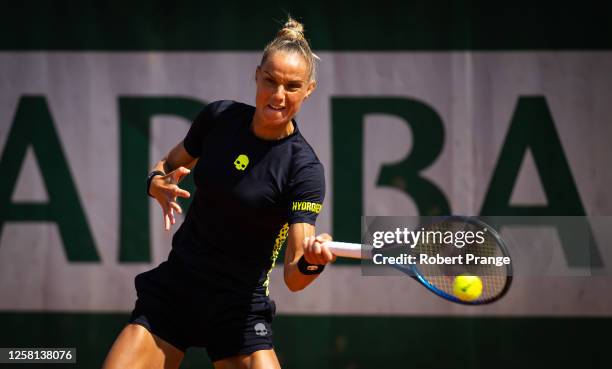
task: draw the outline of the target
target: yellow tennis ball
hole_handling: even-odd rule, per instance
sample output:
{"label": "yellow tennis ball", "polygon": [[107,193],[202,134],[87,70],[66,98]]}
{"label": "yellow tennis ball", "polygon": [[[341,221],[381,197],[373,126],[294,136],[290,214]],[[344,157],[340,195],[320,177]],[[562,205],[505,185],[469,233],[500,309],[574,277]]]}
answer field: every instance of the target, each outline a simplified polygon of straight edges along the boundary
{"label": "yellow tennis ball", "polygon": [[482,281],[478,276],[466,275],[460,275],[454,278],[453,285],[453,292],[455,296],[461,300],[466,301],[473,301],[477,299],[481,294],[483,288]]}

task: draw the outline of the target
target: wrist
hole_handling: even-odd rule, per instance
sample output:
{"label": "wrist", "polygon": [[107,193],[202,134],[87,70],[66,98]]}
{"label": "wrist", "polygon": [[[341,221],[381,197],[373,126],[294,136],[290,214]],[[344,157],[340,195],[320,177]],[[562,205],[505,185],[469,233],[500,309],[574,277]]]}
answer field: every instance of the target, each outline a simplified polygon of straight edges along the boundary
{"label": "wrist", "polygon": [[150,192],[150,188],[152,180],[156,177],[159,176],[163,176],[167,175],[162,171],[158,170],[153,170],[155,171],[150,172],[147,177],[147,192],[148,196],[153,197]]}
{"label": "wrist", "polygon": [[298,259],[297,265],[298,269],[302,274],[307,275],[314,275],[319,274],[324,271],[325,265],[315,264],[311,264],[307,262],[303,254],[299,260]]}

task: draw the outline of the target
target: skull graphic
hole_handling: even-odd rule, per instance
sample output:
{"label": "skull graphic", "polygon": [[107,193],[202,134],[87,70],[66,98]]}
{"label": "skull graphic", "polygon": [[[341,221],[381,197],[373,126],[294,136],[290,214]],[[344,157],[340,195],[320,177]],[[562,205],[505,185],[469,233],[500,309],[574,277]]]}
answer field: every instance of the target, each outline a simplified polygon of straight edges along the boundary
{"label": "skull graphic", "polygon": [[234,164],[236,169],[242,171],[244,171],[248,165],[249,163],[249,159],[246,155],[242,154],[241,154],[235,159]]}
{"label": "skull graphic", "polygon": [[258,336],[264,336],[268,334],[268,332],[266,327],[263,323],[259,323],[255,325],[254,328],[255,331]]}

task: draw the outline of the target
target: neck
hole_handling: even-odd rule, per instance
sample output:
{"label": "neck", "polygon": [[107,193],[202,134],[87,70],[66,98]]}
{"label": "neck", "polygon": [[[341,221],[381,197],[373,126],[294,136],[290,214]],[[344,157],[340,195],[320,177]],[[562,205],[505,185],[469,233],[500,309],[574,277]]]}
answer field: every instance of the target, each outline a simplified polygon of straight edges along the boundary
{"label": "neck", "polygon": [[266,140],[279,140],[284,138],[292,134],[295,129],[291,119],[287,123],[277,126],[268,125],[258,119],[255,114],[252,121],[251,128],[256,137]]}

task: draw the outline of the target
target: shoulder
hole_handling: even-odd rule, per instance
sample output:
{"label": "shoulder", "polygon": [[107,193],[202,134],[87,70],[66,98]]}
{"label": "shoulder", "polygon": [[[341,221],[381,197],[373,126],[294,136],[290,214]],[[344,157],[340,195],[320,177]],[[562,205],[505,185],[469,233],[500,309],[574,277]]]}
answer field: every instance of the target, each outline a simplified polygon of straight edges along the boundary
{"label": "shoulder", "polygon": [[315,151],[312,147],[302,135],[299,131],[295,138],[292,142],[292,147],[293,157],[294,161],[301,163],[306,163],[321,164],[319,159]]}
{"label": "shoulder", "polygon": [[304,174],[313,175],[315,174],[322,177],[324,176],[324,170],[323,165],[316,154],[315,150],[312,147],[299,132],[292,143],[292,176],[294,177],[299,176]]}
{"label": "shoulder", "polygon": [[184,147],[192,157],[199,157],[201,153],[203,141],[212,134],[219,134],[221,127],[234,127],[243,123],[253,111],[254,107],[231,100],[219,100],[207,104],[198,114],[195,118],[183,142]]}
{"label": "shoulder", "polygon": [[291,165],[289,183],[289,197],[290,201],[300,201],[310,203],[322,204],[325,194],[325,176],[323,166],[311,145],[300,135],[292,142],[293,146],[291,161]]}
{"label": "shoulder", "polygon": [[250,111],[254,109],[252,106],[232,100],[217,100],[209,103],[201,110],[196,119],[213,120]]}

